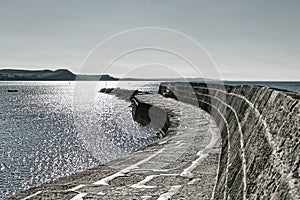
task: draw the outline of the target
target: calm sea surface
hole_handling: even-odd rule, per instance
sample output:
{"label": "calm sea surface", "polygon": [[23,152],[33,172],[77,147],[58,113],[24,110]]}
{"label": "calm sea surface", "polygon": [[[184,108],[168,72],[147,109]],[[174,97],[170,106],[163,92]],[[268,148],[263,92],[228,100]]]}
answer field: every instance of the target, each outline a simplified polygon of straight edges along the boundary
{"label": "calm sea surface", "polygon": [[[132,120],[131,114],[130,103],[110,95],[98,93],[98,89],[105,86],[114,86],[132,89],[141,88],[157,90],[157,85],[141,83],[91,82],[81,82],[79,87],[75,82],[0,82],[0,199],[25,189],[80,171],[99,165],[141,147],[153,142],[154,131],[140,126]],[[7,89],[15,89],[19,92],[8,92]]]}
{"label": "calm sea surface", "polygon": [[[140,89],[148,91],[158,91],[158,82],[82,82],[78,83],[72,82],[0,82],[0,199],[31,187],[101,164],[146,145],[154,141],[154,131],[140,126],[132,120],[129,103],[110,95],[103,94],[96,92],[103,87],[118,87],[130,89]],[[291,90],[300,91],[300,82],[284,83],[257,82],[257,84],[283,88]],[[8,92],[7,89],[18,90],[18,92]],[[242,84],[242,82],[231,82],[231,84]]]}

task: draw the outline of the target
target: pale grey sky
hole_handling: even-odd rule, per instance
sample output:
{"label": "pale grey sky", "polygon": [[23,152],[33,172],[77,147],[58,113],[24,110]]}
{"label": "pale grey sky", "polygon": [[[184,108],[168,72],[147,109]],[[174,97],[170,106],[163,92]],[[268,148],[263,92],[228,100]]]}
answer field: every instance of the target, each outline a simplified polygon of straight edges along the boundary
{"label": "pale grey sky", "polygon": [[[53,0],[49,1],[43,0],[0,0],[0,68],[50,69],[67,68],[77,73],[83,61],[91,50],[99,43],[114,34],[128,29],[151,26],[169,28],[185,33],[203,45],[217,65],[219,71],[223,79],[238,80],[299,80],[300,70],[300,0],[256,0],[252,1],[244,0],[215,1],[187,0],[125,0],[121,1],[107,0]],[[143,55],[139,52],[135,57],[131,55],[115,62],[115,68],[111,73],[116,76],[122,76],[118,72],[118,68],[139,65],[150,62],[159,62],[160,54],[155,54],[145,51]],[[181,71],[189,72],[187,76],[193,76],[193,72],[180,61],[176,61],[170,56],[162,56],[164,60],[170,59],[168,64],[181,73]],[[137,70],[135,74],[142,73],[147,70],[151,71],[151,65],[145,65],[143,70]],[[153,66],[153,70],[158,70],[159,66]],[[108,49],[109,53],[114,49]]]}

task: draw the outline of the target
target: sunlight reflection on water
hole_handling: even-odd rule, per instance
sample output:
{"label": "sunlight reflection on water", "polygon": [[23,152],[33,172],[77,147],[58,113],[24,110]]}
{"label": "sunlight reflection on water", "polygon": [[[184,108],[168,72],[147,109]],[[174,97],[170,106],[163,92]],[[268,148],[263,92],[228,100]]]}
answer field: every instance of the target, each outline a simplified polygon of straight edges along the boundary
{"label": "sunlight reflection on water", "polygon": [[[37,185],[71,174],[75,172],[84,170],[116,158],[123,154],[127,153],[152,142],[154,134],[152,130],[140,126],[132,120],[130,112],[129,103],[110,95],[102,94],[94,92],[92,101],[84,103],[78,101],[79,105],[73,104],[74,92],[74,82],[0,82],[0,187],[0,198]],[[146,83],[127,83],[123,82],[124,87],[132,89],[139,87]],[[17,93],[8,93],[6,89],[18,89]],[[99,83],[94,91],[103,87],[104,83]],[[83,95],[83,101],[86,101],[87,96]],[[109,86],[118,84],[111,82]],[[77,111],[73,113],[74,105]]]}

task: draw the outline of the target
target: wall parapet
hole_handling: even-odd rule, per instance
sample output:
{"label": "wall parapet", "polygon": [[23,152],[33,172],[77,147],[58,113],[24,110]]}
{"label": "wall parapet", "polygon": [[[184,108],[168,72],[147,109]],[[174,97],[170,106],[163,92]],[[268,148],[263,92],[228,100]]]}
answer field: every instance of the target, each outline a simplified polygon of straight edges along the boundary
{"label": "wall parapet", "polygon": [[221,131],[222,143],[222,148],[219,166],[218,180],[215,189],[215,199],[256,199],[260,198],[264,199],[300,199],[300,188],[299,184],[300,164],[300,149],[299,145],[300,131],[300,112],[299,93],[265,87],[244,85],[238,86],[226,86],[214,84],[168,82],[161,84],[158,93],[197,106],[210,113],[215,119]]}

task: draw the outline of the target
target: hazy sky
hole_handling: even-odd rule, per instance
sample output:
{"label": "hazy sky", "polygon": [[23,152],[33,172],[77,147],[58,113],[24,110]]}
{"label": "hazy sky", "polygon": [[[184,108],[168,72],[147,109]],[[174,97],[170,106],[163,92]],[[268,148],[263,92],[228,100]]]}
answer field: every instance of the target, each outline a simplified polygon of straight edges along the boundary
{"label": "hazy sky", "polygon": [[[125,0],[121,1],[105,0],[53,0],[49,1],[43,0],[0,0],[0,68],[48,69],[67,68],[74,72],[78,72],[83,61],[94,47],[101,42],[111,36],[125,30],[141,27],[161,27],[173,29],[187,34],[201,44],[209,53],[216,64],[222,78],[234,80],[300,80],[300,0],[259,0],[249,1],[238,0],[234,1],[168,0]],[[118,73],[118,69],[134,70],[128,66],[138,66],[143,65],[143,69],[136,70],[132,75],[136,76],[145,72],[158,71],[162,66],[148,64],[152,63],[159,63],[164,60],[163,64],[173,67],[176,72],[180,74],[184,72],[192,78],[194,73],[188,65],[168,54],[150,51],[145,51],[123,57],[113,64],[114,68],[111,73],[116,76],[122,76],[123,72]],[[115,48],[111,47],[106,52],[113,52]],[[170,39],[170,44],[178,42]],[[163,70],[167,75],[167,70]]]}

